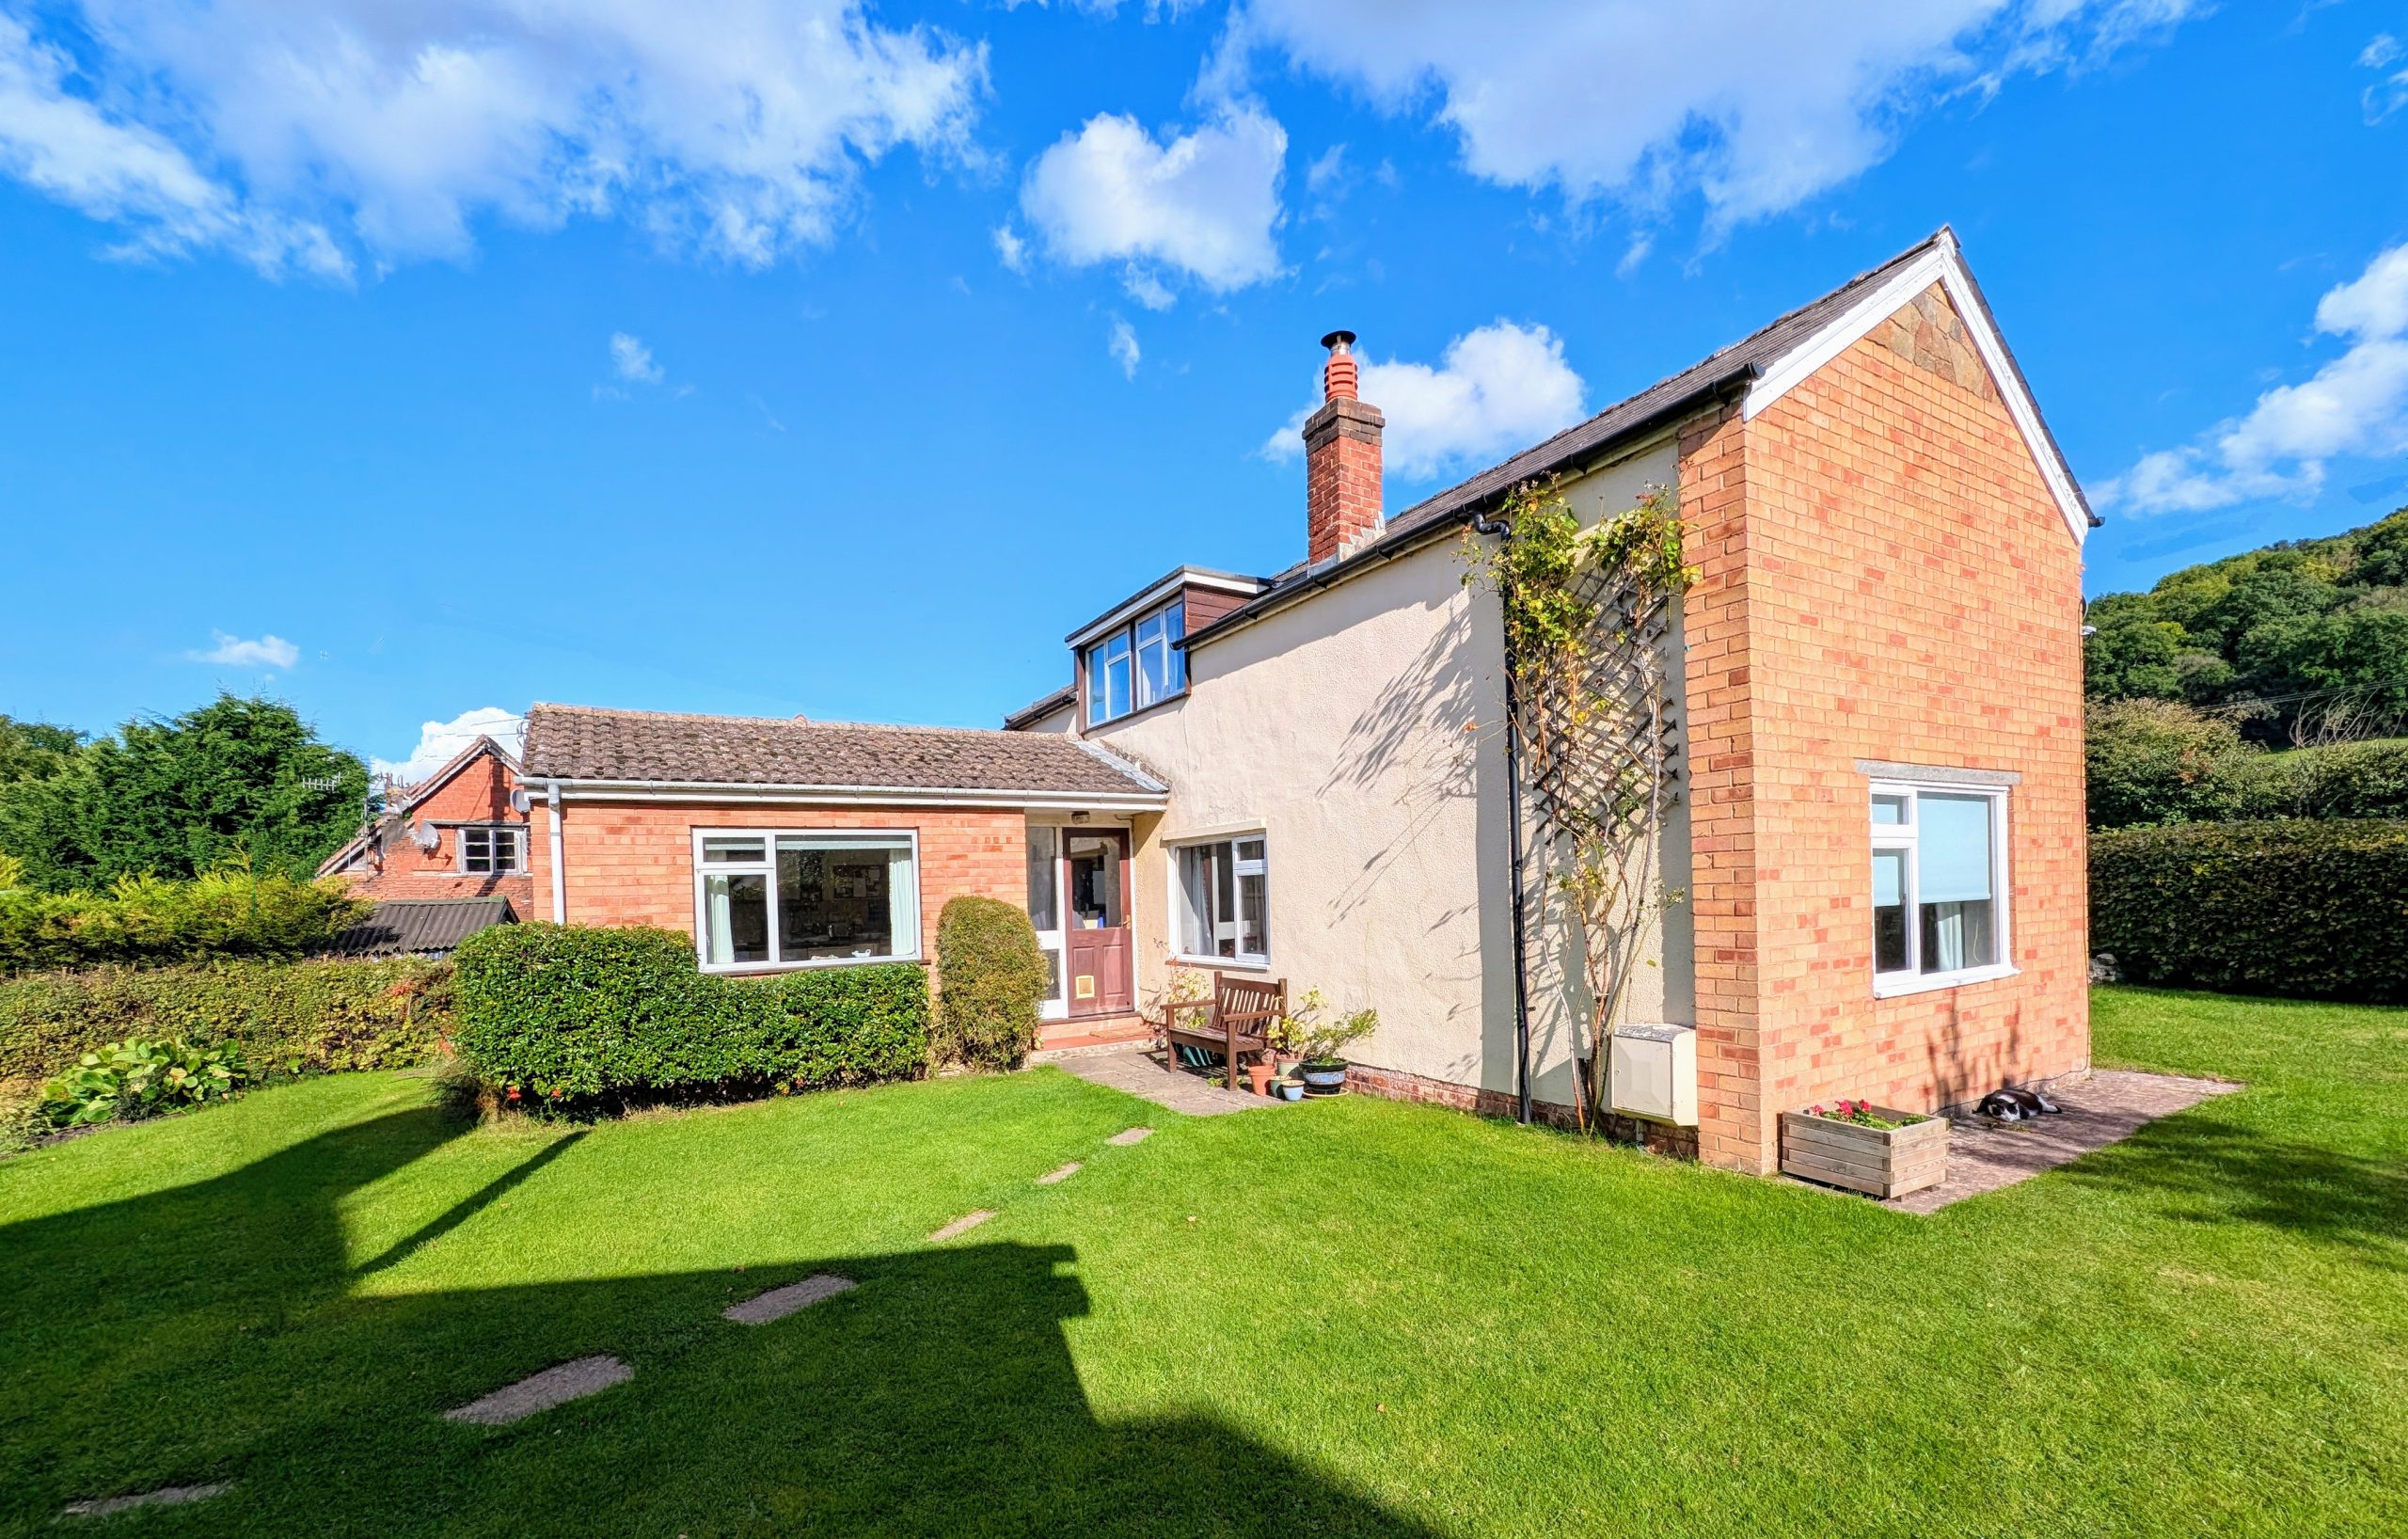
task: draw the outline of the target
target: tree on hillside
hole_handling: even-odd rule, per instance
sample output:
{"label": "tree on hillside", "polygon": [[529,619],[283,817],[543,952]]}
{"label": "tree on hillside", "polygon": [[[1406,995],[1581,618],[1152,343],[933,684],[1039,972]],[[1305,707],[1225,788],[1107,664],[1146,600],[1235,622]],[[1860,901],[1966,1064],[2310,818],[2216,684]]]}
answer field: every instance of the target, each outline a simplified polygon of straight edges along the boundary
{"label": "tree on hillside", "polygon": [[135,721],[81,749],[59,773],[0,785],[0,849],[23,861],[27,884],[50,891],[102,887],[122,876],[145,873],[181,879],[239,860],[257,871],[305,878],[358,826],[369,777],[358,757],[323,743],[289,705],[229,695],[170,721]]}

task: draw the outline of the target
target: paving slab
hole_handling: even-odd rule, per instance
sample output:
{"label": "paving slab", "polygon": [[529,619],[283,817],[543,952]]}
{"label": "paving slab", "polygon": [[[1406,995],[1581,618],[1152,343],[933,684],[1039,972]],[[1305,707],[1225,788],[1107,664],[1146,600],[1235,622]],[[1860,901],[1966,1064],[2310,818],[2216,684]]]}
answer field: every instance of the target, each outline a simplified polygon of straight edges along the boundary
{"label": "paving slab", "polygon": [[996,1216],[993,1210],[977,1210],[950,1222],[929,1235],[930,1243],[943,1242],[959,1235]]}
{"label": "paving slab", "polygon": [[1151,1135],[1153,1130],[1149,1127],[1136,1126],[1109,1136],[1105,1141],[1109,1144],[1118,1146],[1131,1146],[1141,1142]]}
{"label": "paving slab", "polygon": [[1211,1085],[1196,1075],[1164,1066],[1152,1050],[1134,1047],[1058,1060],[1054,1066],[1066,1072],[1188,1115],[1206,1116],[1245,1111],[1285,1104],[1275,1096],[1257,1096]]}
{"label": "paving slab", "polygon": [[465,1405],[444,1412],[445,1420],[491,1426],[508,1424],[565,1403],[596,1393],[632,1377],[632,1369],[613,1357],[594,1355],[549,1368]]}
{"label": "paving slab", "polygon": [[2244,1087],[2230,1082],[2118,1071],[2098,1071],[2084,1082],[2052,1087],[2048,1094],[2064,1108],[2062,1114],[2005,1124],[1973,1114],[1952,1119],[1947,1179],[1942,1184],[1888,1201],[1884,1206],[1907,1213],[1928,1214],[1977,1195],[2010,1185],[2125,1139],[2150,1121]]}
{"label": "paving slab", "polygon": [[851,1279],[831,1274],[817,1274],[782,1287],[773,1289],[731,1306],[722,1311],[724,1319],[740,1324],[764,1324],[776,1321],[856,1286]]}
{"label": "paving slab", "polygon": [[1037,1179],[1036,1184],[1048,1185],[1058,1183],[1082,1169],[1081,1162],[1068,1162],[1059,1167]]}
{"label": "paving slab", "polygon": [[163,1487],[150,1492],[71,1502],[62,1510],[63,1516],[105,1516],[118,1513],[145,1507],[183,1504],[201,1500],[221,1494],[231,1487],[231,1481],[189,1485]]}

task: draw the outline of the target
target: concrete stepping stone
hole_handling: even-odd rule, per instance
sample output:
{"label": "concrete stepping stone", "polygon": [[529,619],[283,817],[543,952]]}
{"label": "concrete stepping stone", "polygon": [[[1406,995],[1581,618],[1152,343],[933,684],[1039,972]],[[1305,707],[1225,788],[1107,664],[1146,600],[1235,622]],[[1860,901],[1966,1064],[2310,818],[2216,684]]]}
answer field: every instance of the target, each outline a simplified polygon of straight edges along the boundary
{"label": "concrete stepping stone", "polygon": [[994,1210],[977,1210],[954,1220],[932,1233],[929,1237],[930,1243],[943,1242],[958,1236],[995,1216]]}
{"label": "concrete stepping stone", "polygon": [[1035,1184],[1045,1185],[1056,1184],[1082,1169],[1081,1163],[1073,1161],[1067,1163],[1056,1169],[1038,1178]]}
{"label": "concrete stepping stone", "polygon": [[1150,1136],[1153,1131],[1150,1127],[1139,1126],[1131,1128],[1108,1137],[1105,1141],[1109,1144],[1118,1146],[1128,1146],[1139,1143]]}
{"label": "concrete stepping stone", "polygon": [[554,1366],[464,1405],[444,1412],[445,1420],[491,1426],[508,1424],[565,1403],[594,1394],[632,1377],[632,1368],[611,1356],[593,1356]]}
{"label": "concrete stepping stone", "polygon": [[180,1486],[166,1486],[150,1492],[71,1502],[63,1510],[62,1516],[103,1516],[144,1507],[184,1504],[198,1501],[230,1490],[231,1481]]}
{"label": "concrete stepping stone", "polygon": [[765,1293],[723,1309],[723,1318],[736,1323],[753,1325],[771,1323],[856,1286],[850,1278],[822,1273]]}

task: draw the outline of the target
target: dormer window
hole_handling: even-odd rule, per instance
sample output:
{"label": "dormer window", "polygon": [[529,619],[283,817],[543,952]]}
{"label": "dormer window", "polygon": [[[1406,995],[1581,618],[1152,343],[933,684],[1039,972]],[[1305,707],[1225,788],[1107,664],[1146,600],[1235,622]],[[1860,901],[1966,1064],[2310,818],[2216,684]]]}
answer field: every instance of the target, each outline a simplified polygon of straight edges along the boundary
{"label": "dormer window", "polygon": [[1175,599],[1093,642],[1085,650],[1085,664],[1087,724],[1098,725],[1152,706],[1183,692],[1186,687],[1184,652],[1176,644],[1184,638],[1184,600]]}

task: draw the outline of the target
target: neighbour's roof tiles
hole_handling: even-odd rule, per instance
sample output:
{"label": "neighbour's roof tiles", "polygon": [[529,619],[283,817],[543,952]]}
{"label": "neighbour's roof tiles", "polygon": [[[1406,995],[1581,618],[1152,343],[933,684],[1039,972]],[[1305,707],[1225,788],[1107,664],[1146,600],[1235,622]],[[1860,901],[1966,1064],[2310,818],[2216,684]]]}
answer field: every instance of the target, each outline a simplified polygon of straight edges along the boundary
{"label": "neighbour's roof tiles", "polygon": [[1465,521],[1513,486],[1581,465],[1622,440],[1659,427],[1670,414],[1684,412],[1713,392],[1751,379],[1845,314],[1856,302],[1949,237],[1946,229],[1806,305],[1787,312],[1757,331],[1543,442],[1402,512],[1388,521],[1380,535],[1337,562],[1317,568],[1299,563],[1275,576],[1264,592],[1185,639],[1190,647],[1307,590],[1307,585],[1390,553],[1438,527]]}
{"label": "neighbour's roof tiles", "polygon": [[1064,736],[995,730],[814,722],[803,719],[689,715],[539,704],[529,711],[522,762],[527,778],[672,784],[1098,794],[1157,793],[1163,785],[1108,754]]}
{"label": "neighbour's roof tiles", "polygon": [[1020,730],[1036,721],[1076,703],[1077,696],[1076,684],[1065,685],[1005,717],[1006,730]]}
{"label": "neighbour's roof tiles", "polygon": [[339,933],[328,945],[327,955],[357,959],[447,955],[468,935],[493,925],[515,922],[515,914],[507,897],[498,896],[432,899],[390,899],[380,902],[366,918]]}

